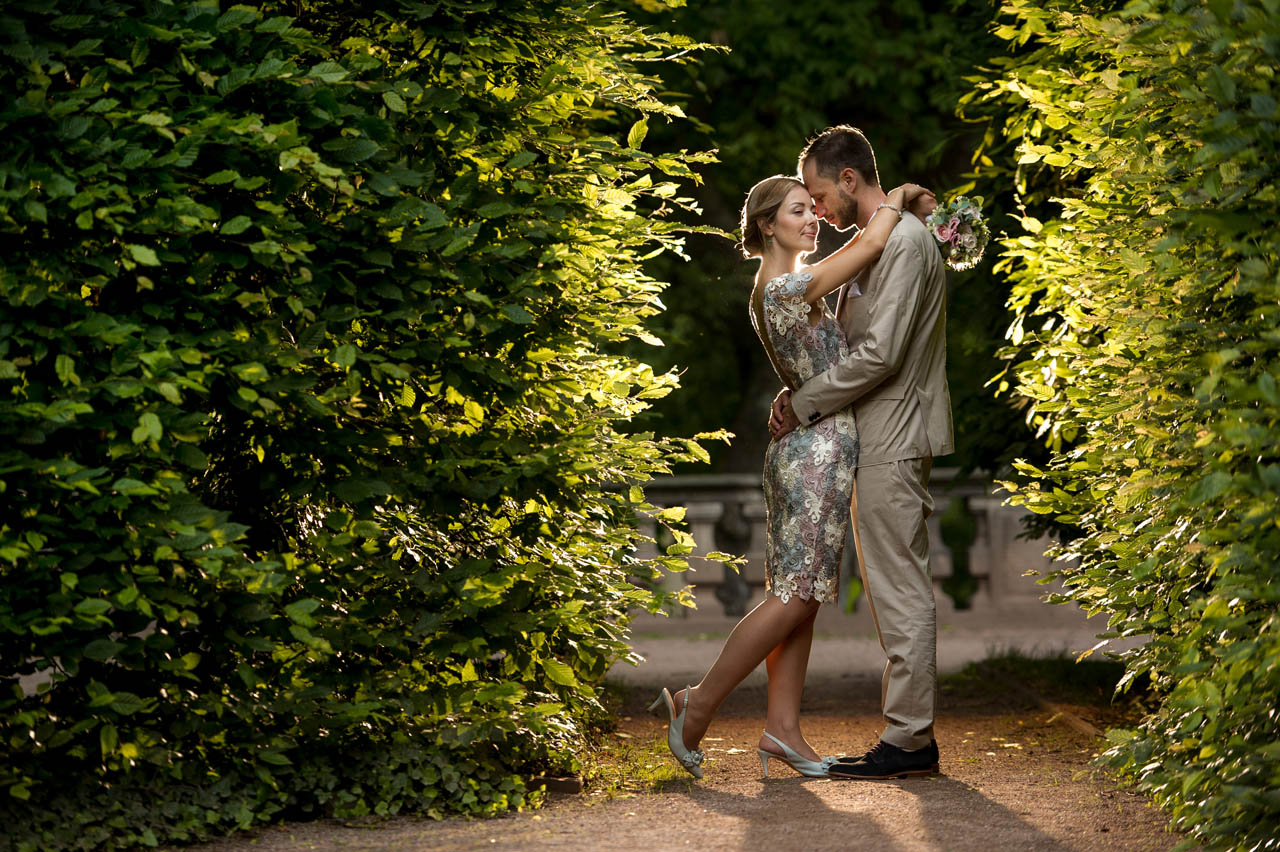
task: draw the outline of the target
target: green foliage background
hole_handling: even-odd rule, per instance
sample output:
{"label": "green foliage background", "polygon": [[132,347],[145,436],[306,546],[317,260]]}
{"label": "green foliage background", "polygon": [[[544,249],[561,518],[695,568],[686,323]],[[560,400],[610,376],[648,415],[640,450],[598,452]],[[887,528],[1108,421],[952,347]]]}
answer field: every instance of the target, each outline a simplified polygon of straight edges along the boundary
{"label": "green foliage background", "polygon": [[1273,0],[1139,0],[1120,6],[1010,0],[997,34],[1022,48],[997,64],[964,107],[970,116],[988,115],[998,145],[1016,146],[1017,162],[994,155],[986,180],[1016,185],[1028,209],[1022,234],[1005,242],[1014,317],[1009,351],[1018,392],[1032,401],[1031,421],[1055,451],[1047,464],[1021,463],[1013,500],[1077,530],[1058,550],[1068,599],[1107,617],[1113,636],[1150,638],[1127,655],[1127,679],[1149,674],[1160,696],[1159,708],[1135,731],[1114,731],[1107,759],[1172,811],[1177,824],[1211,847],[1258,850],[1280,848],[1280,613],[1280,529],[1277,524],[1280,495],[1280,313],[1277,62],[1280,45],[1280,5]]}
{"label": "green foliage background", "polygon": [[[692,47],[687,39],[643,31],[607,6],[582,1],[384,3],[28,2],[0,11],[0,219],[0,611],[0,825],[16,849],[111,848],[191,839],[286,816],[504,811],[537,800],[520,779],[538,771],[572,769],[583,732],[601,713],[593,684],[624,654],[627,610],[662,603],[638,583],[662,566],[679,570],[692,542],[682,530],[658,564],[633,557],[635,513],[653,510],[633,483],[706,452],[697,444],[616,429],[676,384],[636,360],[609,354],[657,311],[660,285],[642,271],[639,257],[679,246],[678,228],[658,211],[684,205],[668,176],[688,178],[695,155],[641,151],[648,115],[676,116],[639,65]],[[34,690],[18,680],[39,671],[53,678]]]}

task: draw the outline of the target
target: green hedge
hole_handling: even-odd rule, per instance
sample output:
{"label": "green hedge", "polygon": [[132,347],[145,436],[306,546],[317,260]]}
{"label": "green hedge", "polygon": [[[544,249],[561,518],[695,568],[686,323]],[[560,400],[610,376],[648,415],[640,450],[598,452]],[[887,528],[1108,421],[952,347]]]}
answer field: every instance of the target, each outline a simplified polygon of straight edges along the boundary
{"label": "green hedge", "polygon": [[1118,7],[1011,0],[997,34],[1026,48],[981,86],[966,109],[987,114],[1020,149],[1012,180],[1029,204],[1049,204],[1048,185],[1058,187],[1052,217],[1022,219],[1023,234],[1007,241],[1004,261],[1013,285],[1010,339],[1019,393],[1031,400],[1030,422],[1056,449],[1050,465],[1022,465],[1013,501],[1077,528],[1079,534],[1057,549],[1067,598],[1107,618],[1113,636],[1149,638],[1127,655],[1127,681],[1150,674],[1160,697],[1159,707],[1134,731],[1114,731],[1106,762],[1126,772],[1172,812],[1176,823],[1212,848],[1280,849],[1280,647],[1279,584],[1280,426],[1280,198],[1280,122],[1276,74],[1280,50],[1280,5],[1274,0],[1145,0]]}
{"label": "green hedge", "polygon": [[[634,516],[647,508],[640,488],[615,489],[705,452],[697,443],[621,434],[614,428],[675,387],[675,378],[607,352],[644,332],[662,286],[641,272],[640,255],[679,247],[679,234],[658,211],[683,204],[667,175],[685,177],[702,155],[641,151],[647,117],[678,118],[638,66],[693,45],[640,29],[606,5],[582,0],[260,4],[18,0],[0,10],[0,384],[0,826],[17,849],[110,848],[196,838],[285,816],[504,811],[537,800],[521,779],[531,772],[572,770],[583,730],[600,712],[592,685],[627,649],[627,611],[661,603],[643,585],[657,564],[636,559]],[[679,529],[665,567],[680,568],[691,541]],[[40,672],[48,682],[25,690],[18,677]]]}

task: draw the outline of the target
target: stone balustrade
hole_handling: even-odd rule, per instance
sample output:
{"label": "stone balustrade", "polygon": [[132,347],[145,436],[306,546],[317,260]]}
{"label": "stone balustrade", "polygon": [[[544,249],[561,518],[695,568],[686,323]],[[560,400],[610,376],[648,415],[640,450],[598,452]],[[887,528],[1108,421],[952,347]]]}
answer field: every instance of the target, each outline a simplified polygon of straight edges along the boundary
{"label": "stone balustrade", "polygon": [[[1048,541],[1020,538],[1025,510],[1006,504],[989,479],[960,479],[955,468],[935,468],[929,487],[936,507],[928,522],[935,593],[940,613],[956,609],[1000,609],[1037,604],[1048,589],[1027,572],[1046,573],[1052,566],[1044,554]],[[691,583],[701,609],[709,605],[708,592],[723,608],[725,616],[741,616],[754,595],[758,597],[764,583],[765,509],[760,476],[749,474],[671,476],[645,484],[647,499],[658,506],[685,506],[688,529],[697,543],[690,574],[672,574],[664,581],[675,589]],[[741,573],[696,556],[714,550],[747,557]],[[858,576],[855,550],[850,533],[841,578],[842,589]],[[652,536],[656,528],[650,520],[643,531]]]}

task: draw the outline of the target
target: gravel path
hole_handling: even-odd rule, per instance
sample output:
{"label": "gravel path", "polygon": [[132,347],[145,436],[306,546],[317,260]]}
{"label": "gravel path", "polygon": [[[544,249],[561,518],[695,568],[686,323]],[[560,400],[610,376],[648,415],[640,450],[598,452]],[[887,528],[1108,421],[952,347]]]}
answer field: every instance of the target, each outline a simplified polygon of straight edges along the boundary
{"label": "gravel path", "polygon": [[[937,730],[943,774],[939,777],[888,782],[852,782],[802,778],[775,761],[770,768],[781,778],[762,779],[755,748],[763,720],[764,679],[757,671],[730,697],[704,743],[710,762],[702,782],[672,771],[625,792],[552,795],[543,809],[490,820],[431,821],[400,818],[363,826],[326,822],[283,826],[196,848],[204,852],[337,852],[438,852],[460,850],[741,850],[780,852],[847,847],[863,852],[1039,850],[1069,852],[1170,850],[1182,839],[1167,830],[1167,818],[1087,765],[1100,742],[1068,726],[1012,684],[958,685],[940,695]],[[875,742],[879,729],[878,647],[868,637],[844,636],[817,641],[805,701],[805,734],[820,753],[860,752]],[[628,687],[618,739],[646,747],[665,738],[665,723],[642,711],[659,685],[677,687],[701,670],[719,649],[719,641],[650,636],[636,642],[649,661],[637,668],[619,668],[611,676]],[[1105,728],[1107,709],[1067,707],[1087,721]],[[959,667],[948,655],[945,633],[939,646],[945,669]],[[1065,645],[1088,647],[1090,637],[1077,635]]]}

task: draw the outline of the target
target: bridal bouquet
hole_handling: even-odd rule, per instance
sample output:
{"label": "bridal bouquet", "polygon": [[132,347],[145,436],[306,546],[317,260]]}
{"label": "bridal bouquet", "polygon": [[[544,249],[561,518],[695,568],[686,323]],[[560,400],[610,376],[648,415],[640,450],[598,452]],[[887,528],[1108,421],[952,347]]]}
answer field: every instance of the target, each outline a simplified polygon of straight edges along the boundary
{"label": "bridal bouquet", "polygon": [[981,211],[982,198],[957,197],[941,204],[926,218],[926,224],[937,240],[942,244],[941,249],[947,266],[956,271],[970,269],[980,261],[990,237],[990,232]]}

